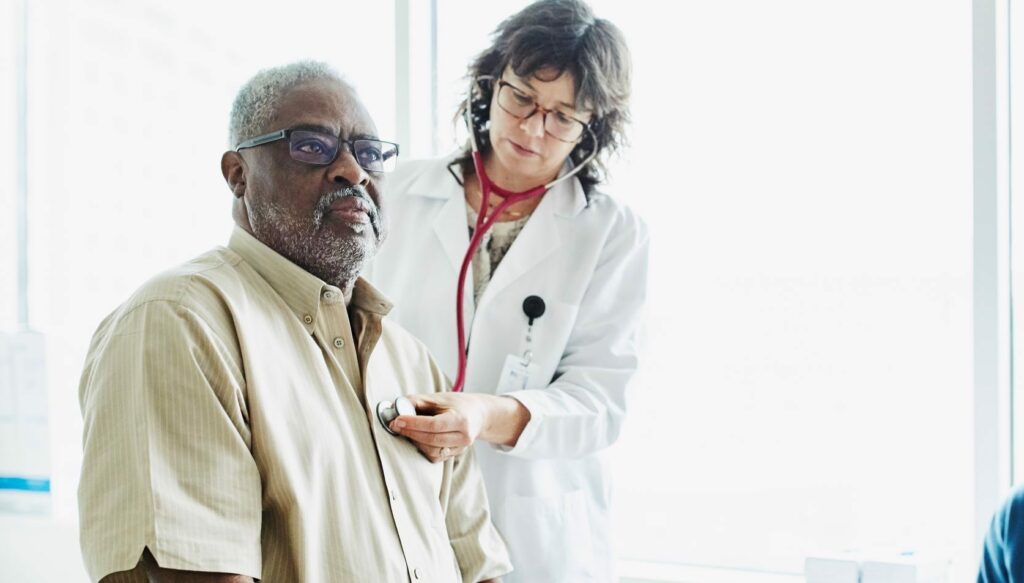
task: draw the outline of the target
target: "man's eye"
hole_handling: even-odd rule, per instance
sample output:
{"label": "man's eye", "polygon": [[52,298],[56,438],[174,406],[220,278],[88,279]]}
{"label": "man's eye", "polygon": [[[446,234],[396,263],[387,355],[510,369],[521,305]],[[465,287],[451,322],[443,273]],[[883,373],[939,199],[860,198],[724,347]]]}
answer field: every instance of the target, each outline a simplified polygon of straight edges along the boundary
{"label": "man's eye", "polygon": [[365,162],[376,162],[381,160],[382,158],[381,154],[379,150],[375,148],[364,148],[360,153],[360,158]]}
{"label": "man's eye", "polygon": [[302,152],[312,154],[323,154],[327,152],[327,148],[325,144],[318,140],[305,140],[296,144],[295,149]]}

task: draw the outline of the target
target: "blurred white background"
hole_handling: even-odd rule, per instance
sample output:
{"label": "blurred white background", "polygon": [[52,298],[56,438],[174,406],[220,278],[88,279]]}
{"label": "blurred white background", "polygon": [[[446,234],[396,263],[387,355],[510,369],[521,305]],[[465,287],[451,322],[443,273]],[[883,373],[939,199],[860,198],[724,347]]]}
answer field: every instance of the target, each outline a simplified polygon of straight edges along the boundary
{"label": "blurred white background", "polygon": [[[798,580],[808,554],[877,547],[936,552],[953,560],[956,581],[973,577],[976,545],[973,295],[972,2],[965,0],[632,1],[592,0],[593,10],[625,31],[635,66],[631,147],[614,163],[609,191],[645,216],[652,234],[650,297],[643,368],[633,388],[632,410],[622,440],[613,448],[619,552],[626,576],[652,566],[699,566],[747,573],[744,580]],[[307,57],[328,61],[353,80],[384,138],[402,142],[403,159],[444,153],[455,147],[452,116],[463,88],[465,67],[499,21],[525,5],[524,1],[412,0],[365,2],[309,0],[300,4],[137,0],[48,0],[29,3],[27,65],[29,325],[45,335],[52,495],[47,517],[0,514],[0,581],[85,580],[77,553],[75,492],[81,457],[77,383],[90,336],[101,319],[151,275],[228,240],[230,197],[218,170],[233,92],[258,69]],[[0,331],[19,328],[16,309],[17,37],[21,0],[0,2]]]}

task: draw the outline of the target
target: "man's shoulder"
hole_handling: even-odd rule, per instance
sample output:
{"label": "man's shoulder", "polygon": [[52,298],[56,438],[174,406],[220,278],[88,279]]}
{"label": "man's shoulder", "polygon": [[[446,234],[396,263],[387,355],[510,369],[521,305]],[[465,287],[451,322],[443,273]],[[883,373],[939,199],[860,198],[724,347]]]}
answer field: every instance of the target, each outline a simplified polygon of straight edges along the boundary
{"label": "man's shoulder", "polygon": [[140,286],[129,298],[122,307],[129,310],[148,303],[162,301],[181,305],[185,307],[199,307],[232,292],[240,284],[240,271],[241,257],[229,249],[219,246],[189,261],[161,272]]}
{"label": "man's shoulder", "polygon": [[228,305],[231,297],[243,293],[245,284],[242,275],[243,263],[241,257],[229,249],[219,246],[189,261],[161,272],[143,284],[106,318],[100,329],[131,327],[129,323],[134,320],[146,320],[174,318],[191,313],[217,328],[230,323],[230,312]]}

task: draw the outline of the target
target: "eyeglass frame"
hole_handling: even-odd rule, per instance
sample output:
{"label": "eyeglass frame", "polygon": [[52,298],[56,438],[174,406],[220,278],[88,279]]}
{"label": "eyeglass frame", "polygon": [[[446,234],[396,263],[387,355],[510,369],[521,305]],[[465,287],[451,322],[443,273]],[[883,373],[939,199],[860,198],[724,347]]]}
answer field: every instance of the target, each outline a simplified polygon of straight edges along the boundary
{"label": "eyeglass frame", "polygon": [[322,167],[331,165],[337,160],[342,150],[341,144],[346,144],[353,157],[359,166],[366,171],[378,174],[391,172],[387,170],[377,170],[364,167],[355,155],[354,141],[371,141],[394,146],[394,158],[398,157],[400,148],[399,144],[375,138],[361,138],[344,139],[339,136],[313,129],[299,127],[279,130],[244,140],[234,147],[234,151],[237,152],[243,149],[252,148],[285,139],[290,139],[290,135],[296,131],[303,131],[337,138],[339,147],[331,160],[321,164],[304,160],[295,159],[288,150],[290,157],[295,161],[305,164]]}
{"label": "eyeglass frame", "polygon": [[[494,91],[495,101],[501,110],[513,117],[522,120],[526,120],[535,115],[538,111],[542,113],[542,126],[546,134],[559,141],[565,143],[575,144],[581,142],[586,134],[590,129],[590,122],[585,122],[575,117],[568,115],[561,111],[556,109],[547,109],[539,104],[536,97],[521,89],[515,85],[500,78],[494,79],[494,81],[497,86]],[[554,113],[562,115],[571,120],[581,125],[582,129],[579,136],[572,140],[567,140],[554,135],[547,129],[546,122],[548,113]],[[529,97],[533,102],[533,109],[527,114],[521,117],[510,111],[501,105],[499,96],[500,92],[503,87],[508,87],[514,91]]]}

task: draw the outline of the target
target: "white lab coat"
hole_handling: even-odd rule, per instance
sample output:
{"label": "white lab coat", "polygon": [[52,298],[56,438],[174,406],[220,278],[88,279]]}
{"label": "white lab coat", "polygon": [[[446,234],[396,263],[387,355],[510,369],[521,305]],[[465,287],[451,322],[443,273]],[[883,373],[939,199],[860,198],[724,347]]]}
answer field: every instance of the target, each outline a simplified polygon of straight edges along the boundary
{"label": "white lab coat", "polygon": [[[532,336],[533,369],[526,389],[507,393],[529,408],[532,417],[513,449],[477,442],[478,461],[485,480],[494,523],[508,542],[515,570],[506,582],[574,582],[616,580],[609,508],[611,489],[608,465],[601,452],[618,438],[626,409],[626,387],[637,366],[637,329],[646,293],[648,237],[645,225],[630,209],[606,195],[594,192],[588,205],[579,181],[574,178],[555,186],[540,203],[493,275],[475,309],[471,273],[467,276],[464,297],[469,349],[465,391],[495,394],[508,355],[524,355],[528,319],[521,304],[528,295],[541,296],[547,311],[534,322]],[[458,372],[455,305],[458,271],[469,242],[464,191],[447,168],[450,158],[403,163],[383,187],[390,234],[366,275],[396,305],[390,315],[424,342],[452,381]]]}

